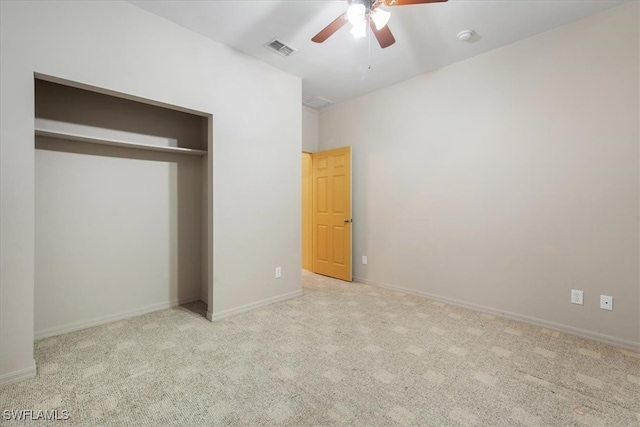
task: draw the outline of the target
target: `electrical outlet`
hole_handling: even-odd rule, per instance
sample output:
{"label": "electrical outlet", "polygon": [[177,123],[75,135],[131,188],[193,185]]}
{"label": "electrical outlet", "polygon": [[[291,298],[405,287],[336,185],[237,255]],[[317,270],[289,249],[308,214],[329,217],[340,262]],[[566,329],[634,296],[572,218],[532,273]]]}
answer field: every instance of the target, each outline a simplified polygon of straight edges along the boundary
{"label": "electrical outlet", "polygon": [[583,291],[579,290],[573,290],[572,288],[571,293],[571,303],[581,305],[583,305]]}
{"label": "electrical outlet", "polygon": [[365,264],[366,266],[367,262],[367,257],[368,256],[364,255],[362,257],[362,264]]}
{"label": "electrical outlet", "polygon": [[600,298],[600,308],[606,310],[613,310],[613,297],[611,296],[601,295]]}
{"label": "electrical outlet", "polygon": [[275,278],[281,278],[282,274],[282,270],[281,267],[276,267],[275,270]]}

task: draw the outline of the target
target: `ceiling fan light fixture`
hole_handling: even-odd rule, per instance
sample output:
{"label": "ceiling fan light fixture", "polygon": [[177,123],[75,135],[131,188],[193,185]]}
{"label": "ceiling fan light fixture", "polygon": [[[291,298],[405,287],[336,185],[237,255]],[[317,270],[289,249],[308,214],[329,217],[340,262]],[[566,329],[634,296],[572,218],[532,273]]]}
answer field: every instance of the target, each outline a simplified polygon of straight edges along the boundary
{"label": "ceiling fan light fixture", "polygon": [[353,2],[349,7],[347,11],[347,18],[350,23],[355,26],[360,23],[364,23],[365,19],[366,9],[365,4]]}
{"label": "ceiling fan light fixture", "polygon": [[378,31],[386,26],[390,18],[391,14],[388,12],[378,7],[371,14],[371,18],[375,26]]}
{"label": "ceiling fan light fixture", "polygon": [[366,23],[364,20],[354,25],[353,26],[350,32],[354,37],[358,38],[362,38],[366,37]]}

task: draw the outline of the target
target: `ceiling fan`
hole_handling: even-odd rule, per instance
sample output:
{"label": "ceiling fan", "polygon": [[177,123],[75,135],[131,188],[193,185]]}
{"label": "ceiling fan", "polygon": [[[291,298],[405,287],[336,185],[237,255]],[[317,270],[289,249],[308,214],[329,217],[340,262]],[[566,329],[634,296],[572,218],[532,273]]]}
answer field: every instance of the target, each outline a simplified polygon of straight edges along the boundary
{"label": "ceiling fan", "polygon": [[313,42],[322,43],[348,22],[353,25],[351,32],[355,37],[366,37],[366,27],[368,22],[373,33],[380,44],[381,48],[385,48],[395,43],[395,39],[387,25],[387,23],[390,17],[390,13],[380,8],[380,6],[397,6],[444,2],[448,0],[348,0],[349,6],[346,12],[339,16],[316,35],[312,39]]}

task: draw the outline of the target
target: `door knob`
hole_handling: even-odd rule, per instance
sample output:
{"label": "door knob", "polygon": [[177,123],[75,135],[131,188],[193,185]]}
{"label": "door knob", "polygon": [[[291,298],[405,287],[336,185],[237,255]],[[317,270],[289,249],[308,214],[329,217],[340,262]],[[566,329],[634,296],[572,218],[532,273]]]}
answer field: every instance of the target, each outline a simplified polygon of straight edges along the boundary
{"label": "door knob", "polygon": [[352,221],[352,219],[346,219],[345,218],[344,223],[351,223]]}

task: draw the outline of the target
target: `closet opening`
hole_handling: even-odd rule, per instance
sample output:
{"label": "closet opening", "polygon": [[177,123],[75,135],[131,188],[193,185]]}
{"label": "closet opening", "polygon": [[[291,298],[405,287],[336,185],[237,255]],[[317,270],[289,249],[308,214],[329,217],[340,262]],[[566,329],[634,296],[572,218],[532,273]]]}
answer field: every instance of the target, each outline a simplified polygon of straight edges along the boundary
{"label": "closet opening", "polygon": [[212,293],[212,220],[212,115],[41,75],[35,77],[35,338],[38,339],[178,305],[205,316]]}

